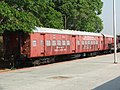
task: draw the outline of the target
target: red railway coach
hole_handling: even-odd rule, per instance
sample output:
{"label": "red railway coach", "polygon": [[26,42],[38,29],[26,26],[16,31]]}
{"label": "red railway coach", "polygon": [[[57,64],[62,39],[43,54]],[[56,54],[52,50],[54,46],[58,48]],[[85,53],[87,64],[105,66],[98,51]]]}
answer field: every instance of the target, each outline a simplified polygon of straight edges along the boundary
{"label": "red railway coach", "polygon": [[82,56],[90,56],[95,55],[100,52],[109,51],[110,49],[110,45],[114,44],[113,43],[113,37],[108,35],[104,35],[99,33],[94,33],[77,31],[69,30],[61,30],[49,28],[42,28],[36,27],[36,28],[33,32],[33,33],[28,34],[21,32],[5,32],[3,36],[4,38],[4,39],[5,59],[9,59],[10,61],[14,63],[19,62],[33,62],[38,65],[42,63],[47,63],[54,62],[54,60],[58,60],[64,58],[62,59],[69,58],[74,58]]}
{"label": "red railway coach", "polygon": [[114,46],[114,37],[111,35],[109,35],[103,34],[103,48],[104,46],[103,50],[106,52],[111,50],[109,49],[112,49]]}
{"label": "red railway coach", "polygon": [[117,36],[117,50],[120,51],[120,34],[118,35]]}
{"label": "red railway coach", "polygon": [[94,33],[85,32],[75,31],[65,30],[61,30],[46,28],[37,28],[30,36],[31,46],[30,57],[34,57],[47,56],[62,55],[69,54],[79,53],[90,52],[94,52],[99,50],[103,50],[103,46],[100,42],[103,40],[103,36],[102,34]]}

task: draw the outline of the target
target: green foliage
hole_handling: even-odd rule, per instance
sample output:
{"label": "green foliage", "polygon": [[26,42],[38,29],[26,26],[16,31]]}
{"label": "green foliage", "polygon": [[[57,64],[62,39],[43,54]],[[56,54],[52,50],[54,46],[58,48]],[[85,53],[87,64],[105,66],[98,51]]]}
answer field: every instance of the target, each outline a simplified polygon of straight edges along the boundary
{"label": "green foliage", "polygon": [[66,16],[67,22],[66,21],[67,26],[66,24],[67,27],[65,28],[69,29],[85,31],[92,32],[100,32],[103,28],[102,20],[97,16],[101,14],[103,4],[101,0],[54,0],[55,6],[56,4],[55,9],[59,11],[63,14],[63,18],[64,17]]}
{"label": "green foliage", "polygon": [[6,3],[3,1],[1,2],[0,3],[0,31],[1,33],[5,31],[5,30],[12,31],[21,30],[25,32],[31,32],[34,27],[34,26],[38,26],[42,25],[40,22],[32,13],[23,11],[19,11],[19,9],[14,9],[16,8],[11,7]]}
{"label": "green foliage", "polygon": [[35,27],[36,26],[40,27],[57,28],[59,29],[64,28],[65,22],[66,19],[66,29],[71,29],[84,31],[95,32],[100,32],[103,28],[102,20],[97,16],[101,14],[103,4],[101,0],[3,0],[1,1],[0,2],[0,34],[4,32],[6,30],[11,31],[15,31],[20,30],[26,32],[32,32],[32,31]]}
{"label": "green foliage", "polygon": [[63,28],[63,21],[62,14],[59,12],[55,10],[54,10],[53,6],[54,8],[54,3],[52,1],[46,0],[34,0],[36,1],[32,0],[6,0],[6,4],[7,2],[10,6],[14,6],[14,8],[21,10],[19,11],[24,11],[29,13],[29,12],[33,14],[37,19],[40,19],[38,20],[42,23],[43,27],[56,28]]}

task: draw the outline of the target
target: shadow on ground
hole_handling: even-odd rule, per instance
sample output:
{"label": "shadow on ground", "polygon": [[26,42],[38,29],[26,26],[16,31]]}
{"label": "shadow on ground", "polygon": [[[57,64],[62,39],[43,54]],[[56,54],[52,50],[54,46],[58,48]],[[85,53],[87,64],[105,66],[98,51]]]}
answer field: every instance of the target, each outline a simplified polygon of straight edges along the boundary
{"label": "shadow on ground", "polygon": [[120,90],[120,76],[108,82],[104,83],[104,84],[93,89],[91,90]]}

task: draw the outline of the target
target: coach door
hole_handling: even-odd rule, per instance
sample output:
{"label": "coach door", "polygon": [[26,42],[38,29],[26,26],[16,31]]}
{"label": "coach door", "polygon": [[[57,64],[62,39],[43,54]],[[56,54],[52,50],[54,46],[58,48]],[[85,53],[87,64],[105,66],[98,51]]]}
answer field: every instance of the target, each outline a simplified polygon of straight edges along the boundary
{"label": "coach door", "polygon": [[101,38],[99,36],[98,39],[98,50],[102,49],[101,48],[101,44],[100,41],[101,43]]}
{"label": "coach door", "polygon": [[72,35],[72,41],[71,43],[72,45],[71,44],[72,52],[76,52],[76,39],[75,35]]}
{"label": "coach door", "polygon": [[45,34],[40,34],[40,52],[41,56],[44,56],[45,52]]}

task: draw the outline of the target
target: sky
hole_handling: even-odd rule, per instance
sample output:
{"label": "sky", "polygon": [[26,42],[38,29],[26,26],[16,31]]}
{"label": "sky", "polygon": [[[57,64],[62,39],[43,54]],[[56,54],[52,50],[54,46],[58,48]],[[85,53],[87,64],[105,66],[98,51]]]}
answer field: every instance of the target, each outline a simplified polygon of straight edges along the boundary
{"label": "sky", "polygon": [[[102,18],[103,22],[104,28],[102,32],[102,33],[109,34],[113,35],[113,0],[102,0],[103,2],[102,14],[99,16]],[[117,34],[120,34],[120,8],[119,3],[120,5],[120,0],[116,0],[116,13],[117,23],[116,27],[117,25],[117,31],[116,29]]]}

